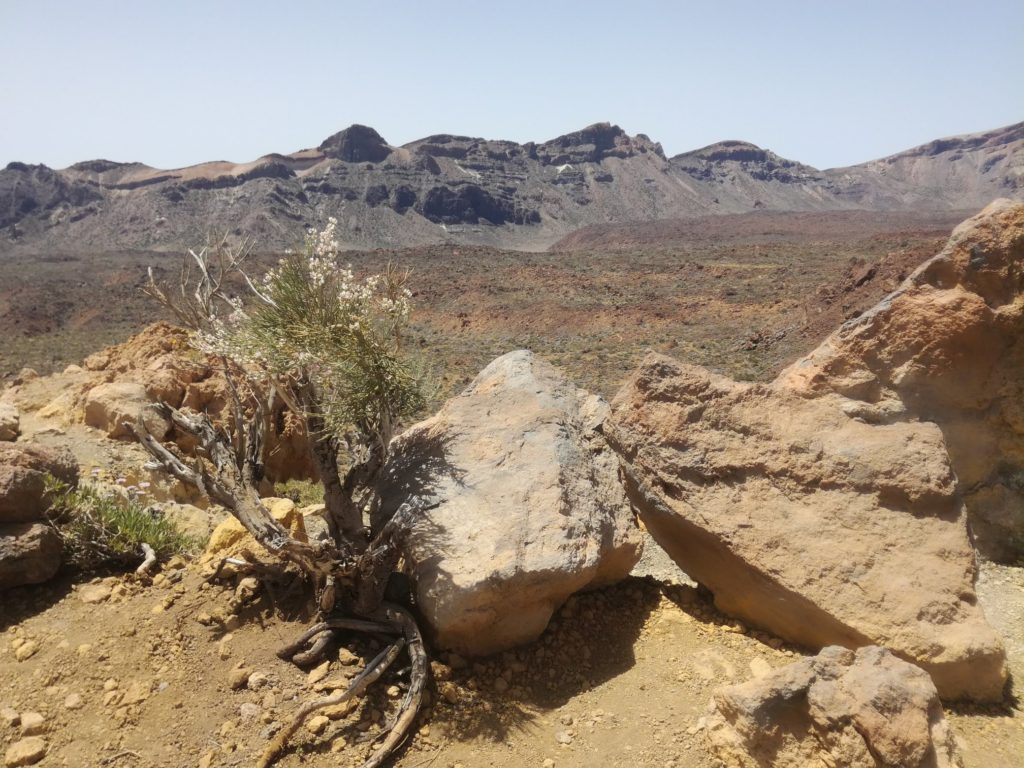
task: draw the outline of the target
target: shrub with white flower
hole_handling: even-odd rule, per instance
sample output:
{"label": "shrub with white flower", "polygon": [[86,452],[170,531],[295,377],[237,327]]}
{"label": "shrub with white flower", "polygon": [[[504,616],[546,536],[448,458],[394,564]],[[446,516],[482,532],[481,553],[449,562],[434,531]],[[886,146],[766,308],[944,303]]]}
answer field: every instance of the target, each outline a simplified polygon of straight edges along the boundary
{"label": "shrub with white flower", "polygon": [[380,442],[384,450],[397,421],[424,406],[420,375],[402,354],[401,341],[409,320],[411,293],[406,286],[407,274],[390,267],[381,274],[357,279],[350,265],[340,266],[336,233],[337,219],[331,218],[321,231],[308,230],[303,254],[289,254],[256,285],[250,281],[251,301],[245,306],[239,299],[230,299],[226,317],[211,316],[208,326],[195,335],[196,345],[202,352],[224,357],[251,370],[260,370],[284,385],[312,386],[328,430],[341,434],[353,427]]}
{"label": "shrub with white flower", "polygon": [[[191,330],[196,348],[219,361],[229,389],[231,413],[227,423],[215,425],[208,415],[161,404],[156,409],[180,430],[195,437],[196,455],[184,458],[150,433],[141,418],[132,429],[157,466],[222,505],[269,551],[302,571],[314,588],[322,619],[282,656],[303,663],[318,663],[338,627],[390,634],[395,640],[353,682],[345,697],[355,696],[404,651],[410,661],[409,688],[389,720],[389,733],[366,765],[377,768],[402,741],[416,718],[429,664],[416,618],[405,606],[384,601],[385,585],[401,559],[401,530],[415,519],[417,508],[405,504],[389,521],[367,531],[365,512],[376,503],[376,483],[397,424],[424,406],[422,378],[403,351],[401,339],[409,321],[411,295],[406,286],[407,274],[390,267],[381,274],[358,279],[350,266],[340,266],[334,218],[322,230],[307,232],[303,253],[289,253],[260,281],[251,280],[241,268],[250,246],[220,244],[187,255],[176,289],[157,286],[152,274],[146,290]],[[259,494],[267,428],[281,400],[302,420],[323,489],[331,542],[296,540],[263,504]],[[305,704],[266,748],[259,765],[269,767],[310,712],[333,701],[329,697]],[[241,278],[250,290],[246,301],[234,297],[226,287]],[[309,651],[296,650],[316,637]]]}

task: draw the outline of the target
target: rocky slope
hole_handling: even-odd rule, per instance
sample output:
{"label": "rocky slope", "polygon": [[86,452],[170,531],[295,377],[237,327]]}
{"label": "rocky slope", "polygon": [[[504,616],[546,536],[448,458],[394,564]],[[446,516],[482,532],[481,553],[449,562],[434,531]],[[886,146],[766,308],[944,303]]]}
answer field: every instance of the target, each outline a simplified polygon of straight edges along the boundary
{"label": "rocky slope", "polygon": [[630,137],[620,127],[603,122],[547,142],[522,144],[438,134],[399,147],[391,146],[373,129],[356,124],[326,139],[318,147],[289,154],[269,154],[249,163],[211,162],[173,171],[103,160],[81,162],[62,170],[13,162],[0,172],[0,251],[72,251],[134,248],[177,249],[203,241],[209,231],[251,235],[265,248],[292,246],[300,228],[321,223],[328,215],[339,217],[344,245],[353,248],[460,242],[539,250],[583,226],[765,210],[905,210],[976,209],[1001,196],[1020,196],[1024,187],[1024,123],[987,133],[939,140],[894,156],[848,168],[820,171],[744,142],[727,141],[669,158],[658,144],[642,134]]}

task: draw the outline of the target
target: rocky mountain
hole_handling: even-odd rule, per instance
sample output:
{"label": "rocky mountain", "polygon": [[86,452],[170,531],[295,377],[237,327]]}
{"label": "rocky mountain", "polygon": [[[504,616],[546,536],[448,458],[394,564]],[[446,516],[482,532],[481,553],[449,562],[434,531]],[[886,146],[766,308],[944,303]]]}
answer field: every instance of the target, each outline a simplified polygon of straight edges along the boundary
{"label": "rocky mountain", "polygon": [[160,170],[142,164],[93,159],[62,170],[13,162],[0,172],[0,251],[91,251],[134,248],[176,249],[202,242],[209,233],[253,236],[266,249],[292,246],[301,228],[320,224],[329,216],[337,216],[346,248],[395,247],[453,241],[529,250],[543,249],[582,226],[770,210],[939,210],[979,208],[996,198],[1024,196],[1024,123],[985,133],[939,140],[887,158],[847,168],[820,171],[745,142],[727,141],[669,158],[660,145],[641,133],[631,137],[616,125],[601,123],[547,142],[522,144],[451,135],[433,135],[396,148],[367,126],[354,125],[328,138],[317,147],[289,154],[269,154],[249,163],[211,162],[176,170]]}

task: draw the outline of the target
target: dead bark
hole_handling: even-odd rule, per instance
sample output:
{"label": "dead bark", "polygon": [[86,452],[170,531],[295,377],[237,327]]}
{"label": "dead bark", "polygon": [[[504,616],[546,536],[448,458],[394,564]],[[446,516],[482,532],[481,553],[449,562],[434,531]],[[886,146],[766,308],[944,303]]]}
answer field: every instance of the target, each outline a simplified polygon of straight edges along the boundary
{"label": "dead bark", "polygon": [[[400,558],[399,533],[414,510],[404,506],[367,546],[357,544],[363,535],[361,513],[357,527],[352,497],[355,474],[350,472],[342,483],[337,468],[337,444],[322,431],[312,436],[314,453],[324,462],[322,477],[333,483],[336,503],[344,496],[349,506],[340,506],[341,537],[334,546],[321,547],[294,540],[262,504],[255,487],[260,475],[262,443],[262,420],[250,420],[243,440],[233,439],[214,427],[207,416],[186,414],[165,404],[153,406],[178,428],[196,437],[201,456],[191,466],[148,433],[142,419],[130,426],[140,443],[166,472],[191,485],[228,510],[265,549],[294,564],[311,579],[318,590],[321,612],[326,617],[280,653],[298,664],[318,662],[338,631],[359,631],[398,636],[356,679],[345,692],[307,703],[299,709],[291,723],[279,733],[260,759],[261,768],[268,768],[311,712],[361,696],[383,674],[404,649],[410,658],[411,684],[388,728],[382,745],[365,764],[364,768],[379,767],[406,738],[420,707],[428,673],[427,657],[417,621],[407,609],[382,601],[387,579],[397,567]],[[332,616],[332,612],[341,605],[355,616]],[[315,641],[310,650],[301,650],[310,639]],[[244,457],[236,449],[244,449]]]}
{"label": "dead bark", "polygon": [[262,504],[253,482],[255,457],[250,455],[240,468],[227,438],[216,430],[205,415],[189,415],[160,402],[152,406],[177,427],[194,436],[213,469],[200,459],[192,468],[152,436],[141,419],[129,426],[139,441],[164,471],[199,490],[215,502],[225,507],[262,546],[292,563],[313,578],[319,588],[335,570],[335,553],[292,538],[284,527],[276,521]]}

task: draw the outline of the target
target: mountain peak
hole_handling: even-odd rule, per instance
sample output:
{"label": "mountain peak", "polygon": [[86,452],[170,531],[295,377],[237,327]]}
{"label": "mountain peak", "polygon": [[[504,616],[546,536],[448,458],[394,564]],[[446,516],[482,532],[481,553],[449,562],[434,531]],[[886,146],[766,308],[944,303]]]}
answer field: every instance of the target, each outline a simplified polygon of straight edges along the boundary
{"label": "mountain peak", "polygon": [[379,133],[371,127],[354,124],[327,138],[319,145],[318,150],[330,157],[347,162],[381,162],[392,152],[391,148]]}
{"label": "mountain peak", "polygon": [[672,159],[698,159],[708,161],[763,162],[774,156],[775,154],[752,143],[738,140],[723,140],[699,149],[677,155]]}
{"label": "mountain peak", "polygon": [[664,157],[661,145],[652,141],[643,133],[631,138],[620,126],[607,122],[600,122],[588,126],[581,130],[557,137],[540,145],[537,149],[537,154],[545,163],[558,165],[568,163],[598,162],[607,157],[629,157],[649,152]]}

